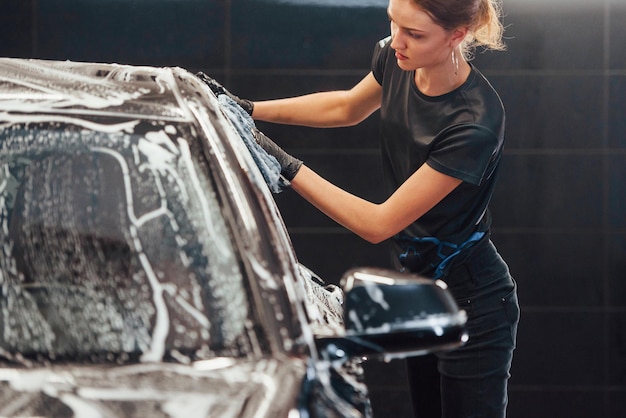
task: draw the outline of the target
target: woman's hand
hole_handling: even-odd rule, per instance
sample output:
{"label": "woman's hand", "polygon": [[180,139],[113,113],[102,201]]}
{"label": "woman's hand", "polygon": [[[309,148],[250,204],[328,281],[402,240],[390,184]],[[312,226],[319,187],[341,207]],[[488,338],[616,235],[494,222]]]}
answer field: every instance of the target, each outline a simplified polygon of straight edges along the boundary
{"label": "woman's hand", "polygon": [[224,94],[232,99],[250,115],[252,115],[254,108],[254,103],[251,101],[246,99],[242,99],[235,95],[230,92],[217,81],[209,76],[202,72],[199,72],[195,74],[197,77],[210,87],[214,94],[217,96]]}
{"label": "woman's hand", "polygon": [[287,153],[262,132],[255,128],[252,131],[256,141],[266,152],[277,160],[281,168],[281,175],[287,180],[292,181],[300,169],[303,164],[303,162]]}

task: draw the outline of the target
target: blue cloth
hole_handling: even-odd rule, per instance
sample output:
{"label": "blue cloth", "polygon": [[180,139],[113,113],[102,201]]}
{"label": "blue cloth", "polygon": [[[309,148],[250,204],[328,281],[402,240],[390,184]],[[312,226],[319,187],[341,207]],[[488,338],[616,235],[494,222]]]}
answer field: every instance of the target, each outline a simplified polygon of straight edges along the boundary
{"label": "blue cloth", "polygon": [[222,109],[233,125],[249,151],[255,163],[259,169],[266,183],[272,192],[276,194],[289,187],[289,182],[281,176],[281,166],[275,157],[267,153],[256,141],[252,133],[255,126],[254,122],[250,115],[232,99],[226,95],[223,94],[218,96],[218,101]]}

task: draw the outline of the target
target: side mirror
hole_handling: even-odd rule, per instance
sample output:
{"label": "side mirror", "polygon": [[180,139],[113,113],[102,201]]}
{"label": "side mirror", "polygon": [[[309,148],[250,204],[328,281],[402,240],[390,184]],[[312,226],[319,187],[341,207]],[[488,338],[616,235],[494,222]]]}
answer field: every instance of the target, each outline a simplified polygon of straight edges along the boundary
{"label": "side mirror", "polygon": [[369,268],[350,270],[344,276],[341,283],[345,292],[344,301],[344,313],[345,337],[322,339],[317,343],[322,345],[327,354],[337,357],[350,356],[381,357],[387,360],[422,355],[430,352],[453,349],[464,344],[468,338],[465,326],[467,319],[466,313],[460,310],[443,282],[383,269]]}

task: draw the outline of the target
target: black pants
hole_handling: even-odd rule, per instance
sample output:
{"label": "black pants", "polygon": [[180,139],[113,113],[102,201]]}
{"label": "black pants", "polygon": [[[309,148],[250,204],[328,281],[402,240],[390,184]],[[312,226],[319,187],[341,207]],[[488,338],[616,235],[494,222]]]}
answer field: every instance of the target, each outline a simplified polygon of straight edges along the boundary
{"label": "black pants", "polygon": [[429,356],[406,359],[411,399],[416,418],[502,418],[506,416],[507,396],[507,386],[516,338],[519,310],[515,283],[510,274],[507,266],[490,240],[485,240],[476,247],[466,259],[456,265],[444,279],[460,308],[467,312],[469,340],[464,346],[452,351],[437,353],[436,357]]}

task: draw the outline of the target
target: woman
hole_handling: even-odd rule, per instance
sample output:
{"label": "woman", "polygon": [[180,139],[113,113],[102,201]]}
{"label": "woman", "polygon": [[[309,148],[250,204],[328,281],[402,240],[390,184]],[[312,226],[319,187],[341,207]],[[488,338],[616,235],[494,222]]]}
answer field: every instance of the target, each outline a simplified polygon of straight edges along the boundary
{"label": "woman", "polygon": [[[379,42],[375,49],[371,72],[350,90],[316,93],[298,97],[252,103],[233,96],[212,79],[214,91],[230,95],[257,120],[315,127],[334,127],[355,125],[380,108],[383,164],[389,198],[381,204],[371,203],[346,192],[323,179],[300,161],[286,153],[260,132],[256,137],[263,148],[280,162],[282,171],[294,190],[335,221],[374,244],[390,238],[398,269],[445,280],[460,307],[468,313],[469,342],[462,348],[437,355],[440,382],[421,383],[420,379],[429,374],[422,359],[408,359],[407,364],[412,400],[416,416],[473,417],[505,417],[507,401],[507,384],[515,342],[519,310],[514,282],[506,266],[489,238],[491,219],[487,206],[494,190],[504,139],[504,109],[496,92],[479,71],[466,60],[474,46],[502,50],[502,28],[495,0],[390,0],[388,8],[392,36]],[[422,395],[440,387],[440,403],[431,408],[432,397]]]}

